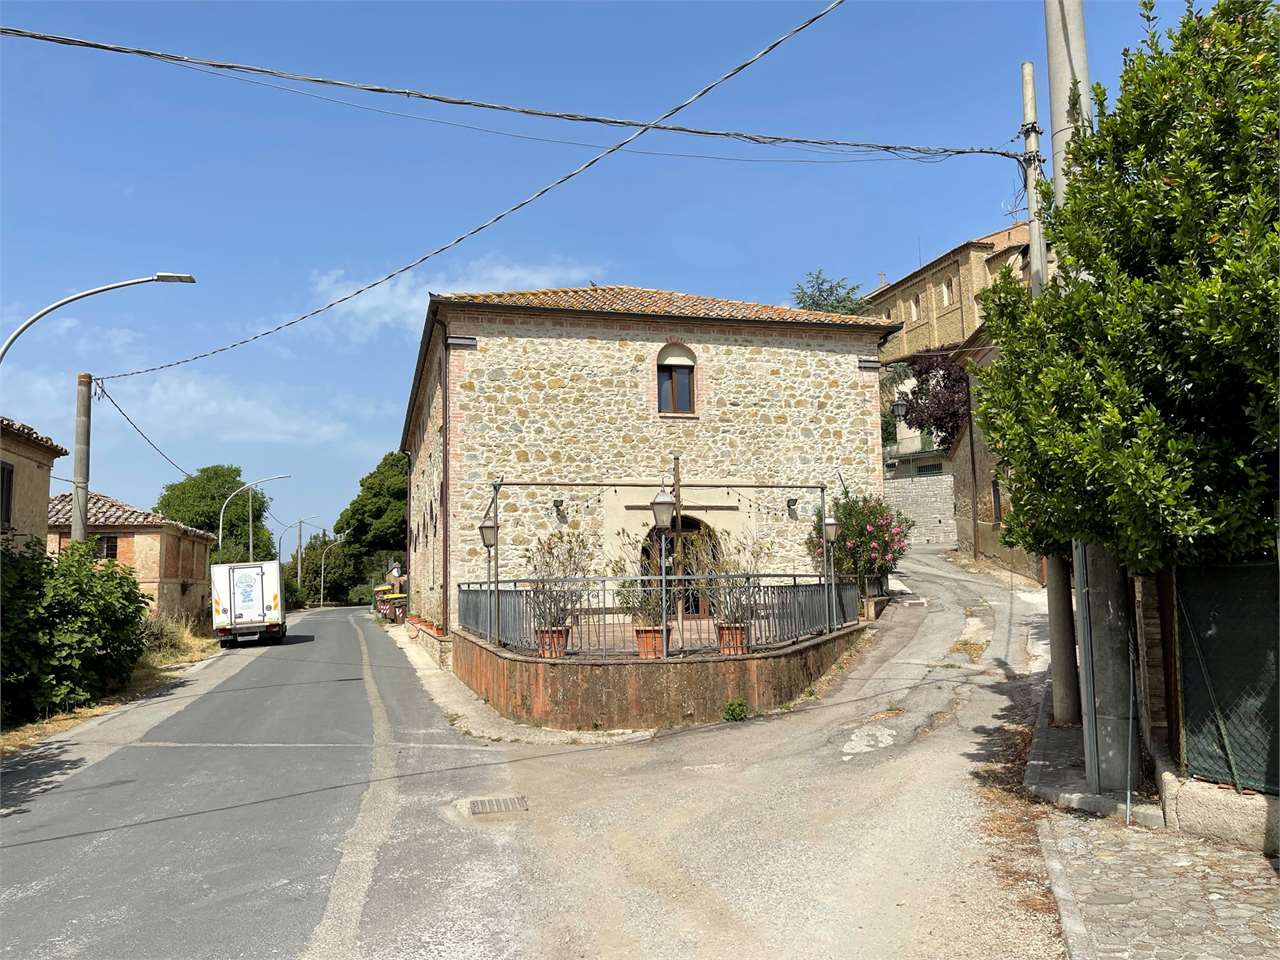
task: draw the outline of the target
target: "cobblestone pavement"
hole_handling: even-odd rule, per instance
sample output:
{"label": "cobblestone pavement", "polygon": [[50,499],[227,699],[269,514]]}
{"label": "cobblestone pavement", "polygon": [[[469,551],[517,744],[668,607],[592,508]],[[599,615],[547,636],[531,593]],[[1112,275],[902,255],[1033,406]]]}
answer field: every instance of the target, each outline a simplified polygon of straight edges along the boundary
{"label": "cobblestone pavement", "polygon": [[1227,960],[1232,957],[1280,957],[1280,865],[1258,854],[1172,832],[1148,830],[1109,820],[1052,813],[1041,829],[1042,841],[1071,957],[1076,960]]}

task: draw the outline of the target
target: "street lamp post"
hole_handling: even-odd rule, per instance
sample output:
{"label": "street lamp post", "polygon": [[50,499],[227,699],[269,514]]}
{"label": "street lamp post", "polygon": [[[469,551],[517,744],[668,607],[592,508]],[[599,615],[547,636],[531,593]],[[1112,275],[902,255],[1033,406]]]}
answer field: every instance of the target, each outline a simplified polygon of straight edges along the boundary
{"label": "street lamp post", "polygon": [[829,572],[827,598],[829,614],[829,629],[833,629],[835,625],[836,608],[835,599],[835,577],[834,554],[835,542],[839,532],[839,526],[834,516],[827,514],[824,518],[823,524],[825,544],[824,552]]}
{"label": "street lamp post", "polygon": [[0,364],[18,337],[44,316],[72,302],[94,295],[129,286],[154,282],[169,282],[196,283],[195,278],[188,274],[158,273],[151,276],[122,281],[98,287],[77,293],[49,305],[27,319],[15,329],[0,347]]}
{"label": "street lamp post", "polygon": [[497,542],[498,530],[496,520],[493,516],[487,515],[478,526],[482,541],[487,553],[488,573],[487,579],[490,583],[490,600],[487,606],[486,625],[487,636],[490,641],[494,641],[494,625],[497,613],[497,596],[496,568],[493,563],[493,552]]}
{"label": "street lamp post", "polygon": [[345,541],[346,533],[340,535],[331,543],[326,546],[322,552],[321,561],[320,596],[320,606],[322,610],[325,605],[324,601],[325,583],[325,561],[328,551],[341,543]]}
{"label": "street lamp post", "polygon": [[301,596],[302,570],[302,532],[301,528],[304,523],[313,519],[317,519],[320,515],[311,515],[282,525],[281,530],[281,545],[282,547],[283,533],[292,527],[297,526],[298,530],[298,545],[295,558],[296,562],[296,573],[299,596]]}
{"label": "street lamp post", "polygon": [[650,505],[654,519],[654,526],[658,533],[660,545],[660,557],[662,628],[662,654],[665,659],[669,653],[669,632],[667,608],[666,542],[676,507],[676,501],[673,495],[667,491],[664,480],[662,487],[652,500]]}
{"label": "street lamp post", "polygon": [[[279,475],[253,481],[243,485],[226,498],[220,510],[219,521],[218,548],[218,558],[220,563],[222,559],[223,522],[226,506],[236,495],[245,490],[263,483],[275,480],[290,478],[290,475]],[[250,537],[252,537],[252,500],[250,510]],[[250,559],[252,559],[252,546],[250,546]]]}

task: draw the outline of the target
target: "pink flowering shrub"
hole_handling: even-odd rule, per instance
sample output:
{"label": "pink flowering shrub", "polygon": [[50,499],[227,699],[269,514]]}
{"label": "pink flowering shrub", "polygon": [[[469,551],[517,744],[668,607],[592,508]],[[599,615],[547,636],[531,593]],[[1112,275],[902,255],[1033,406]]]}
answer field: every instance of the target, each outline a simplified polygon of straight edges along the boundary
{"label": "pink flowering shrub", "polygon": [[[892,572],[908,549],[907,537],[914,523],[911,519],[893,510],[879,498],[838,495],[830,505],[830,510],[837,522],[839,531],[832,545],[835,570],[838,577],[879,577]],[[808,538],[807,545],[816,565],[820,567],[824,558],[823,543],[823,518],[818,515]]]}

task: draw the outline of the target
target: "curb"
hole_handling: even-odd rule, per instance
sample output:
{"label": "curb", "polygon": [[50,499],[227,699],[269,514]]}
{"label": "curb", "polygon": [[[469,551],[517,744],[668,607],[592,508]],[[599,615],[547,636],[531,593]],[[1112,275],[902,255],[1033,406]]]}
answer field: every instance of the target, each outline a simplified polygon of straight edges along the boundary
{"label": "curb", "polygon": [[1051,819],[1042,819],[1037,826],[1042,855],[1054,897],[1057,903],[1061,929],[1068,956],[1072,960],[1095,960],[1096,955],[1093,942],[1081,915],[1065,869],[1060,858]]}
{"label": "curb", "polygon": [[[1051,681],[1045,681],[1037,720],[1025,771],[1023,785],[1032,794],[1060,808],[1123,820],[1125,815],[1125,799],[1055,785],[1042,783],[1044,775],[1051,765],[1049,751],[1045,744],[1051,709]],[[1163,808],[1155,804],[1135,803],[1130,807],[1132,822],[1151,829],[1162,829],[1166,826]]]}

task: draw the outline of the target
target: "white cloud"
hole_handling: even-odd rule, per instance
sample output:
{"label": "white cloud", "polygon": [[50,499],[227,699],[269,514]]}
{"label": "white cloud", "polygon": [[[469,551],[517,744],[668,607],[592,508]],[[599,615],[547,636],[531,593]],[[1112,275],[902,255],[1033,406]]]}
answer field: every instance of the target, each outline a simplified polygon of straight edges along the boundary
{"label": "white cloud", "polygon": [[[430,273],[405,273],[331,310],[329,328],[356,342],[363,342],[378,335],[408,333],[414,340],[421,334],[429,293],[473,292],[532,289],[561,286],[583,285],[601,274],[600,267],[559,259],[535,264],[514,262],[500,257],[484,257],[461,265],[455,269]],[[312,284],[313,292],[323,302],[328,302],[359,288],[363,282],[347,279],[344,270],[331,270],[315,274]]]}

